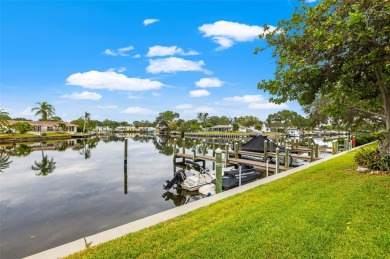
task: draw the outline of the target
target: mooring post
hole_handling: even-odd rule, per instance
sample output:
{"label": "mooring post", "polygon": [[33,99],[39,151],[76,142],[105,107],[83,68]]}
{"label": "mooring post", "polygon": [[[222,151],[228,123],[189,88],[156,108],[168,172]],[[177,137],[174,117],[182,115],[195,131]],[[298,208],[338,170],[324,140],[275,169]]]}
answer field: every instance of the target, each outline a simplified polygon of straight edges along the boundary
{"label": "mooring post", "polygon": [[195,163],[196,157],[196,140],[193,140],[193,160]]}
{"label": "mooring post", "polygon": [[127,194],[128,191],[127,190],[128,185],[127,180],[128,176],[127,178],[127,156],[128,144],[128,140],[129,139],[125,138],[124,143],[124,194]]}
{"label": "mooring post", "polygon": [[213,158],[215,155],[215,139],[213,136],[212,141],[212,146]]}
{"label": "mooring post", "polygon": [[269,175],[269,169],[268,164],[268,160],[266,160],[266,177],[270,176]]}
{"label": "mooring post", "polygon": [[177,151],[177,140],[175,137],[174,141],[173,152],[174,161],[176,161]]}
{"label": "mooring post", "polygon": [[128,149],[128,140],[126,137],[124,140],[124,163],[125,167],[127,167],[127,163]]}
{"label": "mooring post", "polygon": [[226,143],[225,148],[225,153],[226,151],[225,156],[225,165],[228,166],[229,162],[229,145],[230,144]]}
{"label": "mooring post", "polygon": [[319,156],[319,144],[315,144],[315,157],[318,158]]}
{"label": "mooring post", "polygon": [[241,165],[239,165],[239,186],[241,186],[241,177],[242,169]]}
{"label": "mooring post", "polygon": [[311,143],[310,148],[311,152],[310,150],[310,162],[313,162],[314,160],[314,145],[315,147],[314,143]]}
{"label": "mooring post", "polygon": [[335,155],[336,153],[335,141],[333,139],[332,144],[332,155]]}
{"label": "mooring post", "polygon": [[241,146],[243,141],[243,139],[241,135],[238,142],[238,150],[241,150]]}
{"label": "mooring post", "polygon": [[182,149],[182,153],[185,154],[185,152],[186,140],[184,137],[182,140],[182,146],[183,144]]}
{"label": "mooring post", "polygon": [[270,151],[272,154],[273,150],[273,141],[271,138],[269,142],[270,147]]}
{"label": "mooring post", "polygon": [[235,142],[234,145],[234,156],[237,160],[238,156],[238,142]]}
{"label": "mooring post", "polygon": [[217,194],[222,192],[222,151],[219,147],[216,151],[216,192]]}
{"label": "mooring post", "polygon": [[276,174],[280,172],[279,171],[280,161],[279,163],[280,159],[279,154],[280,150],[278,146],[275,151],[276,151],[276,157],[275,161],[276,165],[275,172]]}
{"label": "mooring post", "polygon": [[298,150],[299,146],[299,140],[297,139],[295,139],[295,146]]}
{"label": "mooring post", "polygon": [[264,145],[263,143],[264,149],[264,162],[268,161],[267,160],[267,158],[268,154],[267,156],[268,151],[267,153],[268,143],[268,141],[266,140],[264,140]]}
{"label": "mooring post", "polygon": [[290,149],[289,148],[285,148],[285,167],[289,167],[289,157]]}
{"label": "mooring post", "polygon": [[203,143],[203,155],[206,155],[206,141],[204,138]]}
{"label": "mooring post", "polygon": [[344,151],[349,150],[349,142],[347,138],[344,138]]}

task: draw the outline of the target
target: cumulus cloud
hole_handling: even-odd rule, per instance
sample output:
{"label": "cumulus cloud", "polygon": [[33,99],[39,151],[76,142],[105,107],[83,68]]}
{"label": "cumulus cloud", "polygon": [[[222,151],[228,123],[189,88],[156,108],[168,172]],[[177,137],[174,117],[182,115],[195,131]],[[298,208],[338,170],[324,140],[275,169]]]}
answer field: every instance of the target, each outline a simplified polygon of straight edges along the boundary
{"label": "cumulus cloud", "polygon": [[286,109],[288,108],[287,104],[283,103],[284,104],[267,103],[250,103],[248,107],[248,108],[253,109],[262,109],[266,110],[271,109]]}
{"label": "cumulus cloud", "polygon": [[121,113],[134,114],[147,115],[155,113],[151,110],[146,108],[138,107],[128,107],[128,108],[122,111],[121,112]]}
{"label": "cumulus cloud", "polygon": [[147,79],[134,78],[130,78],[125,75],[121,74],[111,71],[102,72],[96,71],[90,71],[88,72],[80,73],[76,73],[69,76],[66,80],[66,85],[77,85],[85,88],[92,89],[105,89],[112,90],[135,91],[142,91],[147,90],[158,89],[165,85],[158,81]]}
{"label": "cumulus cloud", "polygon": [[[258,35],[264,33],[264,28],[259,26],[253,25],[248,25],[235,22],[223,21],[218,21],[212,24],[204,24],[198,28],[201,33],[203,33],[203,37],[209,37],[215,42],[220,45],[216,50],[223,50],[232,47],[235,43],[239,42],[243,42],[252,41],[258,37]],[[274,30],[276,27],[270,25],[270,30]]]}
{"label": "cumulus cloud", "polygon": [[183,104],[175,106],[176,109],[191,109],[193,106],[190,104]]}
{"label": "cumulus cloud", "polygon": [[147,26],[154,23],[160,21],[157,19],[145,19],[143,22],[144,26]]}
{"label": "cumulus cloud", "polygon": [[156,45],[157,46],[149,47],[149,50],[146,56],[148,57],[163,56],[183,55],[185,56],[194,55],[198,55],[199,53],[195,51],[184,52],[184,50],[183,49],[176,46],[172,46],[168,47],[164,46],[160,46]]}
{"label": "cumulus cloud", "polygon": [[318,0],[305,0],[306,3],[313,3],[317,1]]}
{"label": "cumulus cloud", "polygon": [[126,71],[126,67],[120,67],[122,68],[118,68],[117,71],[117,72],[122,73],[120,72],[125,72]]}
{"label": "cumulus cloud", "polygon": [[219,87],[223,85],[223,82],[217,78],[201,78],[201,79],[195,82],[195,85],[200,88],[204,88]]}
{"label": "cumulus cloud", "polygon": [[190,96],[193,97],[198,97],[209,96],[210,94],[211,93],[206,90],[202,89],[203,90],[198,90],[190,91]]}
{"label": "cumulus cloud", "polygon": [[203,68],[205,64],[203,60],[197,61],[193,61],[187,60],[180,58],[174,57],[170,57],[168,58],[159,59],[153,60],[149,60],[150,64],[149,65],[146,69],[148,73],[156,74],[161,72],[168,73],[173,73],[181,71],[200,71],[205,72],[209,72]]}
{"label": "cumulus cloud", "polygon": [[134,58],[141,58],[141,55],[139,54],[137,54],[132,57]]}
{"label": "cumulus cloud", "polygon": [[119,107],[116,105],[98,105],[97,108],[102,109],[115,109]]}
{"label": "cumulus cloud", "polygon": [[103,96],[95,92],[84,91],[80,93],[73,92],[75,93],[70,94],[66,94],[61,97],[64,98],[76,100],[100,100],[102,97]]}
{"label": "cumulus cloud", "polygon": [[264,98],[260,95],[246,95],[242,96],[236,96],[223,98],[224,101],[244,102],[246,103],[263,102],[264,102]]}
{"label": "cumulus cloud", "polygon": [[16,112],[14,115],[14,117],[29,117],[34,115],[34,113],[35,112],[31,111],[32,107],[26,107],[25,109],[19,112]]}
{"label": "cumulus cloud", "polygon": [[134,48],[133,46],[130,46],[126,47],[119,48],[115,51],[114,51],[110,49],[106,49],[103,53],[103,54],[113,56],[128,56],[130,55],[125,52],[127,52],[135,49]]}
{"label": "cumulus cloud", "polygon": [[152,95],[156,97],[161,96],[161,94],[159,93],[153,92]]}

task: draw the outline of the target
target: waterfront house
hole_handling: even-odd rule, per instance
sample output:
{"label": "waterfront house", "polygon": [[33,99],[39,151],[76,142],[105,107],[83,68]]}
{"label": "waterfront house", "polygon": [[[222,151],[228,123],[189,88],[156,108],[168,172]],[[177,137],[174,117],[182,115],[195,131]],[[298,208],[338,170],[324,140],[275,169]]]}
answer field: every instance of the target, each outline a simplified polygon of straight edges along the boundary
{"label": "waterfront house", "polygon": [[78,125],[67,122],[49,121],[26,121],[8,120],[8,124],[11,126],[19,122],[26,122],[35,128],[29,133],[38,134],[36,133],[53,132],[63,132],[65,131],[64,130],[58,127],[59,123],[64,123],[67,127],[66,131],[64,132],[73,133],[77,132],[77,126]]}

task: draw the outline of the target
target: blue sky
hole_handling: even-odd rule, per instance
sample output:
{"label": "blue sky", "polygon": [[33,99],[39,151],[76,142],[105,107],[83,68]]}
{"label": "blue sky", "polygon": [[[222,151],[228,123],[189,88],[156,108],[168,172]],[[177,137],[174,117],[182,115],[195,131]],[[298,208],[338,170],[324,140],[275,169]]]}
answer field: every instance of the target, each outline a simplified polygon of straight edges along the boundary
{"label": "blue sky", "polygon": [[0,107],[14,117],[37,119],[30,110],[36,103],[46,101],[55,107],[56,115],[67,121],[79,118],[86,112],[90,113],[93,119],[101,120],[108,119],[119,121],[154,120],[158,113],[169,110],[178,112],[183,120],[192,119],[200,112],[206,112],[210,115],[234,117],[248,115],[258,116],[263,121],[271,114],[286,108],[303,114],[299,105],[295,101],[279,105],[268,103],[269,94],[257,89],[257,83],[263,79],[273,78],[275,63],[271,56],[270,49],[255,56],[252,51],[257,47],[265,46],[265,41],[258,38],[264,24],[276,26],[279,19],[289,19],[297,2],[290,0],[224,1],[67,1],[35,1],[1,0],[0,88]]}

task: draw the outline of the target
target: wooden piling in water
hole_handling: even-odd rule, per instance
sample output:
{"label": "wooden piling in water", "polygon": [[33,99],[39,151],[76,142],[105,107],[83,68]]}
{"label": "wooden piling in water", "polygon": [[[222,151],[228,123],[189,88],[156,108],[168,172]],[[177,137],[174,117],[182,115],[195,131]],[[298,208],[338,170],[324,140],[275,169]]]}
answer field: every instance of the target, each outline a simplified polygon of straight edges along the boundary
{"label": "wooden piling in water", "polygon": [[217,194],[222,192],[222,151],[219,147],[216,151],[216,192]]}

